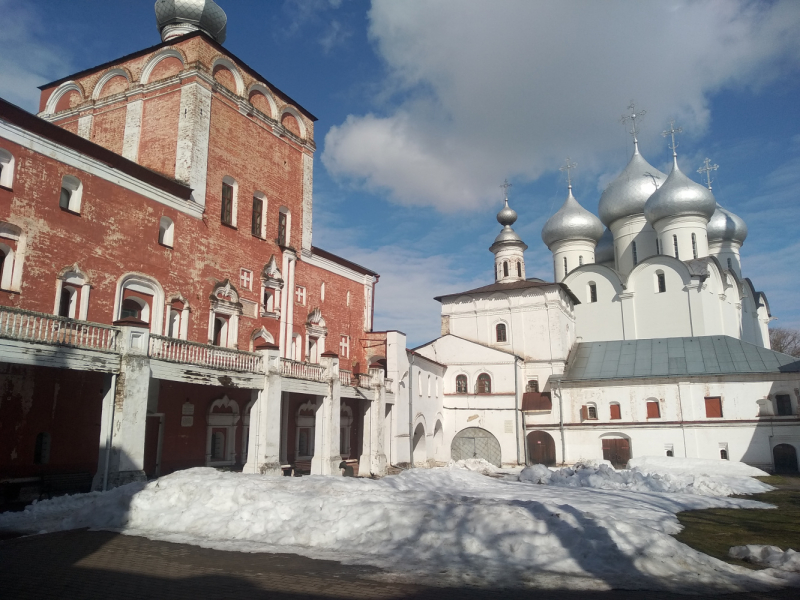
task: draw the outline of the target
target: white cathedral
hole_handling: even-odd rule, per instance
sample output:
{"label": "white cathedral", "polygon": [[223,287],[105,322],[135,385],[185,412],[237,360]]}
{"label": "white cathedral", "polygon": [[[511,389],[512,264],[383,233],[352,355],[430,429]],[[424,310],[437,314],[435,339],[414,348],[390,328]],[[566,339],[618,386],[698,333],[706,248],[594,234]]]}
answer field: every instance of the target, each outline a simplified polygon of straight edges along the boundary
{"label": "white cathedral", "polygon": [[543,227],[542,238],[553,254],[554,283],[525,277],[524,243],[512,228],[518,214],[506,202],[496,218],[503,228],[490,249],[495,256],[495,281],[483,287],[437,298],[442,304],[442,336],[413,350],[406,350],[402,333],[390,347],[387,375],[397,383],[396,401],[401,415],[407,408],[408,426],[398,424],[389,449],[392,462],[436,463],[451,459],[482,458],[497,465],[541,463],[551,465],[601,458],[623,467],[631,457],[648,455],[739,460],[771,471],[796,470],[800,444],[800,361],[769,349],[768,324],[771,318],[767,300],[742,273],[740,250],[748,231],[743,220],[717,204],[711,189],[711,165],[706,161],[707,188],[680,171],[672,128],[673,166],[668,176],[648,164],[639,151],[634,119],[634,152],[624,171],[604,190],[599,203],[599,218],[580,206],[570,187],[565,202]]}

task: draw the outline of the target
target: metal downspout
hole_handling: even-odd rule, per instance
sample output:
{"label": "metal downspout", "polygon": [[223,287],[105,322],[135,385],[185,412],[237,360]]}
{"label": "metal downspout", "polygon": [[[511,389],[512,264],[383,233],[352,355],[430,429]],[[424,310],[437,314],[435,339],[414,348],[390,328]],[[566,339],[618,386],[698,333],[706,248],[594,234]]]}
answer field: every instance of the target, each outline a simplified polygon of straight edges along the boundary
{"label": "metal downspout", "polygon": [[562,457],[562,465],[566,464],[565,457],[565,450],[566,446],[565,441],[565,431],[564,427],[563,406],[562,390],[561,385],[561,379],[558,380],[557,388],[559,400],[559,411],[560,431],[561,435]]}
{"label": "metal downspout", "polygon": [[527,466],[527,451],[526,444],[522,444],[523,448],[522,453],[520,451],[520,419],[522,418],[519,400],[519,380],[517,371],[517,367],[519,359],[515,356],[515,364],[514,362],[515,370],[514,376],[515,382],[515,424],[517,443],[517,459],[519,465],[520,459],[520,453],[522,454],[523,464]]}
{"label": "metal downspout", "polygon": [[409,407],[408,411],[409,415],[408,429],[409,433],[409,468],[414,468],[413,451],[413,433],[412,429],[413,425],[413,415],[412,400],[413,384],[412,371],[413,373],[414,356],[412,355],[409,361],[409,383],[408,387],[409,393],[408,401]]}

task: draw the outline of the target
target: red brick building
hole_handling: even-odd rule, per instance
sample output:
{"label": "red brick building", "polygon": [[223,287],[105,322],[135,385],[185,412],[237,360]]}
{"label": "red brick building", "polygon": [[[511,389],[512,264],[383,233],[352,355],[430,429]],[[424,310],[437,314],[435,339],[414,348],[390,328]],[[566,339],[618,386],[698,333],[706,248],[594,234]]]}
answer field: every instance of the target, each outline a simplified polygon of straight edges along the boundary
{"label": "red brick building", "polygon": [[[379,473],[386,465],[375,440],[378,416],[388,415],[385,384],[385,337],[371,331],[376,273],[312,245],[314,116],[224,48],[224,13],[210,0],[192,0],[205,10],[199,20],[175,7],[156,6],[164,43],[43,85],[38,117],[0,100],[0,384],[0,479],[22,481],[53,473],[92,473],[95,488],[197,465],[242,466],[251,471],[280,472],[281,465],[323,473],[336,472],[342,459],[361,459],[361,468]],[[250,435],[258,419],[258,435]]]}

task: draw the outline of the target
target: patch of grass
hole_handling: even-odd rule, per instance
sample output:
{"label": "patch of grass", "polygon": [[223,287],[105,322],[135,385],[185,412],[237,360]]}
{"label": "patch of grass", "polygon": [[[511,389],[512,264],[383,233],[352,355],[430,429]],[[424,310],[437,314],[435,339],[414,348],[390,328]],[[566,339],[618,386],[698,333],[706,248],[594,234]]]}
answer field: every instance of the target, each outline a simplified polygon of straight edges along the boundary
{"label": "patch of grass", "polygon": [[[779,489],[765,493],[745,497],[774,505],[777,509],[711,509],[680,512],[677,516],[684,528],[676,537],[679,541],[711,556],[730,563],[752,568],[762,568],[730,557],[727,554],[731,546],[754,544],[773,545],[785,550],[791,548],[800,551],[800,491],[796,489]],[[758,479],[764,480],[781,479],[780,477],[766,477]],[[776,481],[765,481],[772,485],[782,485]]]}
{"label": "patch of grass", "polygon": [[773,486],[784,486],[791,485],[800,486],[800,478],[791,476],[777,475],[772,475],[768,476],[756,477],[754,478]]}

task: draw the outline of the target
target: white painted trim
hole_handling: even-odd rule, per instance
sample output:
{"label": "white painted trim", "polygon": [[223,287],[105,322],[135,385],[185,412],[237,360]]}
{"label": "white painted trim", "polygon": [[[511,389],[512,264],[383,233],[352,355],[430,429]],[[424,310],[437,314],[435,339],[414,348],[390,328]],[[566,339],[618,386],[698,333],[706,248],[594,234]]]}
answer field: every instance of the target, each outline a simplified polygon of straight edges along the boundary
{"label": "white painted trim", "polygon": [[302,261],[310,265],[341,276],[361,284],[373,284],[375,280],[374,276],[363,274],[327,259],[314,254],[308,256],[304,256]]}
{"label": "white painted trim", "polygon": [[239,70],[239,69],[232,61],[225,57],[218,57],[212,62],[211,71],[212,79],[214,71],[217,66],[222,66],[230,70],[234,77],[236,84],[236,94],[239,96],[243,96],[245,91],[243,79]]}
{"label": "white painted trim", "polygon": [[185,60],[182,54],[178,51],[172,48],[168,48],[152,56],[142,71],[139,82],[143,85],[149,84],[149,79],[155,67],[162,61],[167,58],[173,57],[178,59],[185,68]]}
{"label": "white painted trim", "polygon": [[27,149],[88,173],[102,179],[198,219],[202,217],[203,207],[190,201],[181,199],[140,180],[133,176],[122,172],[100,161],[2,120],[0,120],[0,138],[6,139]]}
{"label": "white painted trim", "polygon": [[55,114],[55,108],[59,100],[67,93],[71,91],[77,91],[80,95],[82,100],[84,100],[84,93],[82,88],[74,81],[67,81],[58,86],[49,97],[44,112],[47,114]]}
{"label": "white painted trim", "polygon": [[300,131],[300,136],[303,140],[307,140],[307,129],[303,120],[298,110],[290,105],[286,105],[281,109],[279,121],[282,121],[283,116],[286,114],[291,114],[297,120]]}
{"label": "white painted trim", "polygon": [[271,111],[267,116],[275,120],[278,110],[271,91],[263,84],[256,82],[251,84],[247,91],[247,98],[249,102],[253,92],[258,92],[264,95],[270,105]]}
{"label": "white painted trim", "polygon": [[149,324],[151,333],[158,335],[163,331],[163,321],[165,301],[164,300],[165,295],[162,287],[156,279],[150,276],[141,273],[129,272],[122,275],[117,281],[113,313],[113,320],[117,320],[120,318],[123,290],[128,289],[135,291],[141,291],[148,294],[152,293],[153,297]]}
{"label": "white painted trim", "polygon": [[101,77],[95,85],[91,98],[93,100],[98,100],[103,87],[114,77],[119,76],[124,77],[128,82],[130,88],[131,81],[129,75],[124,69],[118,68],[112,68]]}

